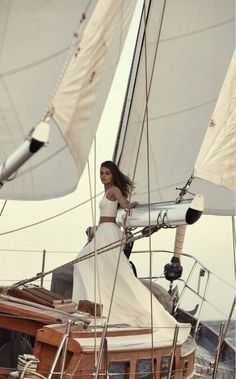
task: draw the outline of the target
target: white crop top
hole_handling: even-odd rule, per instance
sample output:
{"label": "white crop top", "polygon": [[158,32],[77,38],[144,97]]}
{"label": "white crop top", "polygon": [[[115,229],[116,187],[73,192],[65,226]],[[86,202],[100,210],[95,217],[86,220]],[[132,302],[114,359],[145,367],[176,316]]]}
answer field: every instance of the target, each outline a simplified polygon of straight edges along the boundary
{"label": "white crop top", "polygon": [[113,201],[108,199],[105,194],[103,198],[101,200],[99,204],[100,212],[100,216],[103,217],[116,217],[117,213],[117,208],[118,202],[117,200]]}

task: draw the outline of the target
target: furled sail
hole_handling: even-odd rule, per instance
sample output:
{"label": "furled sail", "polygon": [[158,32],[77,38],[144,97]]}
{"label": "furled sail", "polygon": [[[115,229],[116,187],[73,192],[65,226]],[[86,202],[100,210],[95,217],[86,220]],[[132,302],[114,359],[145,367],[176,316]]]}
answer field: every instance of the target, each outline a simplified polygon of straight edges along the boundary
{"label": "furled sail", "polygon": [[[135,199],[143,204],[175,200],[180,192],[175,188],[182,188],[190,177],[208,124],[214,108],[233,53],[235,42],[235,2],[231,0],[224,2],[209,0],[183,0],[181,1],[145,1],[130,81],[114,154],[114,158],[122,170],[134,178],[136,188]],[[189,189],[194,193],[202,193],[205,200],[205,214],[233,214],[235,207],[234,193],[226,189],[196,178]]]}
{"label": "furled sail", "polygon": [[194,175],[198,177],[234,191],[236,190],[236,53],[234,52],[227,75],[224,82],[211,120],[194,168]]}

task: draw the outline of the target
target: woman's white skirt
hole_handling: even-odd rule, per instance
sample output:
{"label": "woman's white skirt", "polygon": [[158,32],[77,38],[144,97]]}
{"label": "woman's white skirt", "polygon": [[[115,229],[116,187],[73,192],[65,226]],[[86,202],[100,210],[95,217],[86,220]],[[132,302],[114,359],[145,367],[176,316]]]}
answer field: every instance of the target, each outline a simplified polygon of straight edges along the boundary
{"label": "woman's white skirt", "polygon": [[[112,223],[102,223],[99,226],[94,239],[81,250],[78,257],[83,257],[97,249],[99,253],[100,248],[109,249],[109,250],[100,254],[95,254],[95,256],[75,264],[74,269],[73,301],[88,300],[103,305],[103,317],[109,317],[108,324],[128,324],[135,327],[155,327],[163,329],[165,337],[172,338],[174,329],[177,324],[176,320],[168,313],[155,297],[150,295],[149,289],[136,278],[130,265],[121,247],[110,249],[114,242],[118,243],[122,238],[122,232],[116,224]],[[179,340],[185,340],[189,333],[189,324],[180,324]],[[151,316],[151,301],[153,310]]]}

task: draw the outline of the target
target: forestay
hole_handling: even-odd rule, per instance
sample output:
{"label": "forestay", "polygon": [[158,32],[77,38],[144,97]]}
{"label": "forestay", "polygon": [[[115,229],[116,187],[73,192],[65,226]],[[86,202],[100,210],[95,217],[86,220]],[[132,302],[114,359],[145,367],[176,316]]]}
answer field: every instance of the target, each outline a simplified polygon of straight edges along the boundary
{"label": "forestay", "polygon": [[[193,172],[194,165],[204,136],[220,92],[221,87],[228,69],[234,48],[234,23],[235,5],[233,0],[225,2],[212,0],[183,0],[179,1],[145,1],[145,9],[142,16],[139,39],[136,48],[136,53],[130,83],[114,156],[115,161],[119,163],[120,168],[135,178],[136,192],[133,197],[141,203],[156,203],[175,200],[180,191],[175,188],[182,188]],[[228,190],[199,179],[194,179],[189,191],[196,193],[203,193],[205,200],[205,213],[212,214],[233,214],[235,207],[234,194]],[[145,20],[147,21],[145,35],[144,32]]]}

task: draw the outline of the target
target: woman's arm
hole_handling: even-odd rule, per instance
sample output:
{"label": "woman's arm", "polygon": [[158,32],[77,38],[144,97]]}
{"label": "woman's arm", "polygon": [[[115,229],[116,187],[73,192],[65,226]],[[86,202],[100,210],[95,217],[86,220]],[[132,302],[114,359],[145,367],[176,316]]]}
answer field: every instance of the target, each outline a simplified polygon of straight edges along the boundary
{"label": "woman's arm", "polygon": [[126,209],[130,209],[135,207],[139,204],[136,202],[130,202],[124,197],[122,193],[118,187],[114,186],[113,190],[111,192],[111,196],[114,196],[115,200],[117,200],[119,204],[120,204],[122,208]]}

